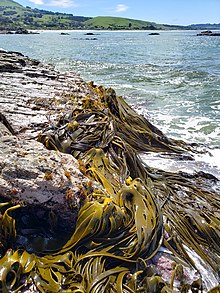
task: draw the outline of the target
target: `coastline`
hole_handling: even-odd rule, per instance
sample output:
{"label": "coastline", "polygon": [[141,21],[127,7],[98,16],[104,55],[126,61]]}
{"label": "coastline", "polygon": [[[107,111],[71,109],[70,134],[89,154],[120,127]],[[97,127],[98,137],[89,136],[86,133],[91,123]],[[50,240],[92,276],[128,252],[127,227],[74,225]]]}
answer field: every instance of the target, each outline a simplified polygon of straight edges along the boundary
{"label": "coastline", "polygon": [[[9,146],[14,144],[16,148],[12,148],[3,156],[8,157],[10,153],[16,153],[17,141],[21,142],[19,147],[24,146],[24,152],[23,156],[26,156],[25,152],[29,152],[31,145],[27,143],[27,148],[25,149],[26,139],[35,142],[40,131],[41,133],[42,142],[50,149],[60,150],[64,146],[58,144],[59,140],[55,141],[54,137],[61,134],[59,132],[60,127],[66,131],[70,131],[70,135],[74,135],[75,127],[84,127],[85,134],[89,126],[91,129],[91,135],[95,133],[93,129],[94,125],[102,125],[103,121],[98,117],[94,117],[99,110],[101,114],[102,119],[104,114],[108,117],[110,124],[106,124],[107,130],[109,125],[114,125],[117,121],[119,129],[117,129],[118,133],[124,132],[127,143],[134,144],[130,150],[131,154],[134,151],[133,159],[136,160],[126,167],[130,172],[136,174],[139,172],[140,177],[142,176],[140,171],[132,171],[131,168],[136,168],[135,164],[141,164],[136,157],[136,151],[140,151],[142,146],[143,151],[163,151],[163,147],[172,153],[178,156],[185,152],[185,145],[178,145],[178,142],[172,141],[165,137],[163,133],[138,115],[124,103],[121,99],[116,97],[114,90],[105,89],[101,86],[96,86],[92,83],[90,84],[86,83],[76,74],[72,73],[66,74],[62,74],[54,70],[54,68],[43,64],[37,61],[16,53],[8,53],[1,68],[1,85],[4,89],[4,96],[1,97],[2,111],[7,120],[13,128],[15,132],[15,137],[11,138],[10,130],[6,127],[2,132],[1,140]],[[57,161],[60,156],[65,156],[61,159],[61,163],[66,160],[70,160],[68,167],[64,167],[62,174],[58,174],[60,177],[64,176],[66,180],[64,184],[63,192],[60,196],[64,198],[68,195],[69,204],[75,208],[70,210],[74,213],[75,220],[86,197],[84,196],[89,196],[92,204],[102,204],[102,200],[98,203],[90,196],[91,186],[88,186],[88,178],[93,180],[94,186],[93,191],[98,188],[103,191],[109,205],[104,204],[104,209],[110,206],[119,207],[118,205],[114,206],[112,198],[118,188],[122,194],[121,186],[117,188],[118,178],[111,177],[112,172],[106,171],[105,175],[110,177],[110,181],[114,186],[109,197],[107,185],[100,175],[88,176],[88,171],[85,170],[87,164],[93,164],[94,162],[90,162],[88,158],[82,157],[81,165],[77,167],[77,161],[74,161],[71,155],[63,155],[62,152],[55,152],[50,150],[43,155],[44,159],[51,152],[59,157],[53,158],[55,166],[60,167]],[[162,178],[169,185],[169,178],[179,178],[178,181],[180,191],[182,187],[180,179],[187,182],[186,175],[180,178],[178,174],[165,173],[147,169],[147,176],[154,186],[155,192],[152,203],[156,212],[156,217],[159,212],[157,206],[154,202],[159,201],[159,206],[166,206],[167,197],[166,196],[166,190],[161,191],[160,180],[157,186],[157,182],[154,177]],[[126,137],[127,129],[121,131],[120,128],[129,123],[132,131],[135,120],[129,120],[129,117],[137,117],[136,126],[138,131],[134,130],[134,135],[141,134],[138,132],[144,130],[138,129],[147,125],[149,128],[149,133],[143,132],[151,136],[151,142],[147,147],[146,140],[141,147],[141,138],[137,136],[140,141],[137,145],[138,149],[134,150],[136,142]],[[122,174],[118,171],[116,162],[120,163],[115,156],[114,172],[123,178],[124,189],[129,188],[133,188],[133,193],[136,188],[132,180],[135,180],[135,177],[128,178],[128,173]],[[13,186],[9,185],[8,190],[0,189],[1,196],[7,194],[8,200],[22,200],[23,192],[22,188],[11,192]],[[209,181],[217,180],[213,177],[207,178],[203,174],[199,174],[197,179],[204,181],[204,189],[209,185]],[[64,116],[75,109],[80,112],[76,115],[77,124],[83,124],[79,126],[70,119],[72,117]],[[84,179],[84,189],[79,188],[75,193],[65,193],[81,184]],[[65,173],[65,168],[70,168],[70,163],[76,166],[72,174]],[[2,172],[3,176],[8,176],[8,180],[16,180],[19,178],[11,177],[12,172]],[[48,196],[46,201],[53,197],[59,187],[55,186],[51,192],[51,196]],[[203,183],[199,183],[196,178],[191,177],[193,183],[203,188]],[[176,276],[175,269],[171,266],[168,270],[170,275],[174,274],[174,280]],[[51,183],[51,180],[63,182],[62,180],[56,177],[55,178],[47,177],[50,179],[44,181]],[[126,143],[120,141],[114,141],[114,145],[121,144],[121,151]],[[111,137],[115,130],[108,137],[106,147],[99,147],[105,149],[111,141]],[[159,240],[155,238],[156,246],[161,246],[161,235]],[[91,116],[86,116],[87,121],[80,121],[85,113]],[[18,162],[18,156],[22,157],[20,148],[15,161]],[[40,146],[38,155],[42,157],[42,145]],[[34,180],[26,174],[27,181]],[[76,177],[76,173],[79,176],[79,181],[75,183]],[[161,193],[161,197],[154,197],[156,193]],[[165,208],[165,215],[169,218],[170,216]],[[16,158],[12,156],[11,161],[11,166],[13,166],[13,160]],[[49,169],[44,165],[44,174]],[[71,150],[72,153],[79,151],[78,147],[73,151]],[[127,276],[124,281],[129,283],[129,279]],[[83,172],[78,174],[76,169],[79,169]],[[14,172],[15,176],[18,176],[20,172]],[[195,282],[194,281],[187,279],[187,282]],[[98,154],[94,156],[98,161]],[[130,206],[131,213],[135,213]],[[154,258],[151,253],[149,259]],[[138,237],[146,237],[143,235],[138,235]],[[101,161],[106,162],[101,156]],[[24,174],[23,176],[19,179],[24,180]],[[101,165],[96,166],[101,173],[99,169]],[[49,208],[54,207],[50,203]],[[166,233],[172,233],[166,229]],[[192,188],[189,183],[188,189]],[[7,52],[0,52],[7,55]],[[57,176],[57,171],[53,171],[56,175]],[[65,129],[69,125],[70,129]],[[95,167],[90,165],[90,169]],[[109,166],[109,171],[113,167]],[[144,190],[141,185],[140,190]],[[27,205],[27,201],[22,204]],[[159,229],[159,234],[163,232]],[[129,274],[128,269],[125,274]],[[165,286],[167,286],[165,281],[163,281]],[[64,121],[63,126],[60,122]],[[127,205],[131,204],[128,200]],[[92,110],[94,114],[90,115]],[[58,132],[54,134],[55,129]],[[41,171],[40,177],[43,176]],[[65,216],[66,211],[62,214]],[[70,144],[71,148],[75,148]],[[78,157],[78,153],[74,156]],[[81,193],[79,198],[79,190]],[[2,185],[5,186],[5,181]],[[40,201],[40,206],[43,204]],[[57,210],[62,209],[62,206]],[[169,262],[166,259],[166,264]],[[7,167],[7,161],[5,163]],[[50,175],[48,172],[46,175]],[[210,206],[211,204],[208,200]],[[166,240],[168,241],[169,237]]]}

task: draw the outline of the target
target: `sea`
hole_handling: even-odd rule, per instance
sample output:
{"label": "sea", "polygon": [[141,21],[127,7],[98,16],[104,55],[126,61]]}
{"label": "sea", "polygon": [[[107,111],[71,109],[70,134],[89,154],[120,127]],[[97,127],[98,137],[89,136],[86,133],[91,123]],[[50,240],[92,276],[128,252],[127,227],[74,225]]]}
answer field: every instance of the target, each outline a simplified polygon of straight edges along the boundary
{"label": "sea", "polygon": [[199,171],[210,173],[220,179],[220,36],[197,36],[198,31],[184,31],[180,30],[168,31],[157,31],[158,35],[151,35],[152,31],[88,31],[84,31],[65,31],[65,36],[59,31],[41,31],[37,34],[20,35],[0,34],[0,47],[6,50],[17,51],[46,63],[54,64],[57,70],[78,72],[85,81],[92,81],[96,84],[114,88],[117,94],[123,96],[130,105],[166,134],[170,138],[183,140],[188,143],[197,143],[205,151],[194,155],[194,161],[175,161],[156,154],[142,155],[143,160],[150,166],[168,171],[185,171],[193,173]]}

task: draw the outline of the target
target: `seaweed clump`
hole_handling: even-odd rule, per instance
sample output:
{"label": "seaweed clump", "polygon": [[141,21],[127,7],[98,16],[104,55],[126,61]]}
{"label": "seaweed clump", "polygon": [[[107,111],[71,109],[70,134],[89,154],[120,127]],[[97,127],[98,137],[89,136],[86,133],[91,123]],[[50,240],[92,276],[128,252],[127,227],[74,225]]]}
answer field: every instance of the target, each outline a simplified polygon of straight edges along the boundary
{"label": "seaweed clump", "polygon": [[[201,292],[208,289],[212,292],[219,292],[219,287],[211,289],[195,259],[204,263],[217,280],[219,280],[220,244],[219,193],[210,191],[201,184],[202,174],[187,178],[186,174],[166,172],[149,168],[140,158],[140,153],[157,152],[179,156],[186,154],[194,149],[183,142],[169,139],[158,129],[128,106],[124,100],[116,95],[114,90],[96,86],[91,82],[90,86],[95,96],[76,101],[71,113],[63,113],[55,124],[50,125],[39,134],[38,139],[49,149],[71,154],[78,160],[81,171],[90,179],[90,185],[87,189],[83,206],[78,215],[75,229],[66,242],[59,247],[47,247],[39,253],[27,251],[21,248],[17,250],[13,244],[16,240],[16,210],[23,207],[0,203],[0,226],[1,230],[0,243],[0,292],[18,292],[33,283],[39,292],[107,292],[121,292],[125,293],[136,292],[175,292],[175,280],[179,279],[178,292]],[[153,257],[160,249],[167,249],[172,255],[173,263],[173,272],[169,282],[161,277],[159,272],[149,264]],[[182,277],[184,267],[198,271],[199,278],[190,283]],[[93,186],[93,182],[99,182],[99,188]]]}

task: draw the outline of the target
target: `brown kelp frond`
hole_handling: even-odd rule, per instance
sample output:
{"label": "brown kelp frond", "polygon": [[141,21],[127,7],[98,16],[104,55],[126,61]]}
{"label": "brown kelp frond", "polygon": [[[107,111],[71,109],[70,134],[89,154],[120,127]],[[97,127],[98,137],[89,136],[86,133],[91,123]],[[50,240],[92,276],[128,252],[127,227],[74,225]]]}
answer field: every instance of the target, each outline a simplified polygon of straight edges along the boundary
{"label": "brown kelp frond", "polygon": [[[119,157],[123,163],[123,168],[125,171],[124,176],[134,178],[139,178],[144,182],[147,180],[148,176],[145,167],[141,161],[137,153],[133,147],[132,147],[120,138],[119,137],[115,137],[112,143],[112,147],[114,151],[114,157],[116,156],[115,155]],[[109,152],[112,156],[113,151],[110,148]]]}
{"label": "brown kelp frond", "polygon": [[25,284],[22,284],[21,279],[24,275],[29,274],[33,269],[35,265],[35,256],[31,255],[24,251],[19,251],[19,250],[14,252],[13,250],[9,249],[6,253],[3,258],[0,259],[0,291],[5,293],[10,292],[18,292],[18,290]]}
{"label": "brown kelp frond", "polygon": [[[117,237],[124,236],[123,232],[125,219],[125,215],[122,209],[108,197],[104,197],[100,196],[100,191],[99,194],[96,191],[93,196],[94,196],[95,200],[87,202],[80,210],[76,225],[76,228],[72,236],[66,244],[62,248],[62,252],[64,252],[79,246],[85,245],[88,248],[92,248],[96,241],[98,246],[98,238],[105,238],[108,242],[111,237],[113,238]],[[99,197],[97,199],[97,194]]]}
{"label": "brown kelp frond", "polygon": [[69,252],[65,254],[57,256],[49,256],[39,257],[33,254],[30,254],[24,251],[18,250],[14,252],[10,248],[6,253],[3,258],[0,259],[0,291],[5,293],[10,292],[20,292],[19,290],[23,287],[27,286],[27,284],[34,284],[40,292],[73,292],[69,289],[71,286],[76,274],[73,268],[75,261],[73,253]]}
{"label": "brown kelp frond", "polygon": [[[178,208],[169,212],[168,217],[168,224],[174,229],[165,229],[168,233],[169,237],[167,240],[177,253],[179,253],[179,257],[182,257],[186,261],[196,267],[192,260],[189,260],[189,257],[184,247],[189,247],[193,250],[207,263],[211,266],[216,273],[218,272],[219,268],[220,261],[219,244],[220,238],[219,229],[214,229],[207,223],[206,219],[199,214],[199,211],[195,213],[191,211],[183,212],[183,209],[179,210]],[[178,214],[178,222],[177,219],[177,212]]]}
{"label": "brown kelp frond", "polygon": [[158,129],[148,122],[144,117],[139,115],[133,110],[129,106],[121,97],[117,97],[114,90],[101,87],[95,87],[93,84],[93,90],[97,92],[100,99],[95,102],[95,100],[91,103],[87,101],[91,98],[85,99],[82,107],[72,112],[61,117],[56,126],[53,125],[44,131],[44,133],[39,134],[39,140],[45,144],[48,149],[57,149],[63,152],[71,153],[77,157],[78,151],[83,152],[87,151],[93,147],[99,147],[104,148],[108,146],[115,136],[119,137],[132,147],[138,151],[146,152],[150,151],[161,152],[167,152],[182,153],[184,150],[185,144],[182,142],[170,140]]}
{"label": "brown kelp frond", "polygon": [[160,247],[163,233],[162,220],[162,215],[150,192],[140,179],[136,179],[129,183],[129,185],[123,185],[113,202],[112,198],[105,197],[87,202],[81,209],[77,220],[75,232],[70,239],[62,248],[62,253],[75,247],[85,245],[87,249],[94,249],[99,250],[102,248],[110,252],[114,251],[115,255],[120,255],[127,259],[135,259],[138,257],[152,257]]}
{"label": "brown kelp frond", "polygon": [[130,229],[131,236],[127,244],[123,249],[123,253],[124,257],[128,258],[141,257],[149,258],[153,256],[157,251],[160,247],[163,233],[162,215],[159,208],[153,198],[148,188],[144,186],[143,182],[139,179],[135,179],[128,185],[124,185],[118,193],[120,205],[125,209],[126,214],[130,214],[134,221]]}
{"label": "brown kelp frond", "polygon": [[97,181],[101,183],[109,195],[115,198],[115,197],[120,185],[119,181],[120,177],[120,170],[118,166],[114,163],[110,163],[104,152],[101,148],[93,148],[86,152],[85,154],[81,159],[86,167],[86,174]]}
{"label": "brown kelp frond", "polygon": [[12,135],[16,135],[16,132],[13,128],[11,124],[3,113],[0,112],[0,121],[8,130]]}
{"label": "brown kelp frond", "polygon": [[93,111],[95,112],[81,113],[76,116],[69,115],[64,121],[62,120],[59,121],[56,127],[49,128],[45,133],[39,134],[39,140],[45,144],[47,148],[52,149],[58,150],[66,153],[70,153],[77,157],[77,151],[83,152],[87,151],[93,147],[106,147],[111,140],[114,135],[113,122],[111,121],[111,117],[106,116],[105,113],[98,111]]}
{"label": "brown kelp frond", "polygon": [[111,260],[102,256],[98,257],[92,255],[87,261],[81,260],[81,262],[77,264],[76,268],[76,272],[82,276],[82,282],[85,292],[97,293],[100,292],[124,292],[122,288],[123,288],[123,280],[124,276],[129,272],[128,268],[124,267],[111,267],[111,263],[107,264]]}
{"label": "brown kelp frond", "polygon": [[193,250],[207,263],[211,266],[216,273],[218,272],[220,263],[220,239],[219,200],[219,195],[205,190],[180,175],[164,174],[156,180],[153,180],[154,191],[158,196],[162,208],[162,212],[166,220],[165,228],[169,236],[169,237],[166,241],[166,245],[171,245],[176,254],[181,257],[186,261],[196,267],[192,259],[188,255],[184,247],[189,247]]}
{"label": "brown kelp frond", "polygon": [[[171,283],[169,285],[160,277],[155,275],[156,273],[151,267],[145,264],[141,260],[134,262],[129,262],[120,265],[120,257],[116,258],[114,254],[106,253],[102,255],[97,253],[90,253],[82,256],[76,264],[75,269],[77,274],[81,276],[83,288],[84,292],[104,292],[127,293],[140,292],[144,293],[161,292],[166,292],[173,293],[177,291],[172,290]],[[173,274],[173,280],[177,277],[180,265],[176,265]],[[182,282],[182,287],[185,287],[184,282]],[[188,288],[191,288],[190,284]]]}
{"label": "brown kelp frond", "polygon": [[[104,272],[98,275],[93,281],[90,285],[88,289],[88,292],[95,293],[101,292],[105,292],[110,290],[112,292],[123,292],[123,283],[122,285],[123,278],[122,278],[128,271],[128,269],[126,268],[120,267],[116,267],[112,269]],[[116,290],[120,289],[119,290],[119,291]]]}
{"label": "brown kelp frond", "polygon": [[90,254],[89,258],[82,258],[75,268],[77,273],[82,276],[83,281],[83,285],[85,292],[97,293],[100,292],[113,292],[117,293],[128,292],[132,292],[126,290],[125,287],[126,278],[130,271],[127,267],[119,266],[118,267],[113,258],[112,260],[110,255],[106,256],[105,255],[101,256]]}
{"label": "brown kelp frond", "polygon": [[8,208],[2,213],[1,214],[1,209],[5,206],[9,205],[9,203],[1,203],[0,206],[0,230],[1,234],[0,237],[0,241],[4,247],[8,248],[8,245],[12,244],[15,239],[16,235],[15,223],[15,219],[9,215],[10,212],[19,208],[20,208],[20,205],[12,206]]}
{"label": "brown kelp frond", "polygon": [[220,285],[218,286],[217,286],[208,291],[208,293],[219,293],[220,291]]}
{"label": "brown kelp frond", "polygon": [[179,141],[178,142],[167,138],[160,130],[153,125],[143,116],[139,115],[127,104],[123,98],[116,95],[115,91],[111,88],[106,89],[103,87],[97,87],[93,84],[91,84],[94,90],[98,93],[106,108],[110,110],[110,112],[116,122],[116,131],[133,147],[138,151],[162,151],[182,152],[183,150],[179,147],[180,145],[184,146],[184,143]]}
{"label": "brown kelp frond", "polygon": [[74,256],[72,252],[67,252],[66,254],[62,254],[58,256],[52,256],[36,257],[36,263],[35,270],[31,271],[30,277],[33,281],[37,288],[42,292],[72,292],[67,290],[70,286],[75,277],[75,273],[73,267],[75,260]]}
{"label": "brown kelp frond", "polygon": [[[79,212],[75,229],[64,245],[62,244],[53,246],[51,241],[47,241],[48,245],[44,246],[39,256],[19,250],[11,253],[8,248],[14,248],[11,242],[16,241],[16,219],[12,210],[19,208],[8,203],[0,205],[1,250],[2,257],[0,261],[4,268],[0,273],[0,292],[16,292],[23,284],[33,282],[40,292],[111,293],[156,292],[197,292],[202,289],[203,283],[197,279],[192,284],[183,277],[183,267],[199,269],[198,265],[190,252],[194,252],[200,260],[209,266],[217,278],[220,265],[220,220],[219,209],[220,205],[219,194],[211,191],[208,184],[204,186],[199,178],[153,169],[144,164],[139,156],[139,152],[161,152],[165,154],[182,154],[188,156],[187,150],[193,151],[190,146],[182,142],[169,139],[142,116],[138,115],[121,97],[117,97],[114,90],[95,86],[92,82],[90,86],[94,93],[94,97],[87,97],[75,103],[71,99],[70,104],[74,107],[71,112],[62,114],[56,123],[50,126],[40,133],[38,139],[48,148],[71,154],[78,160],[80,170],[90,179],[90,183],[84,195],[84,204]],[[175,263],[169,280],[164,280],[156,268],[152,269],[149,263],[160,248],[169,251]],[[177,291],[175,288],[177,279],[180,280]],[[73,196],[67,192],[66,198]]]}

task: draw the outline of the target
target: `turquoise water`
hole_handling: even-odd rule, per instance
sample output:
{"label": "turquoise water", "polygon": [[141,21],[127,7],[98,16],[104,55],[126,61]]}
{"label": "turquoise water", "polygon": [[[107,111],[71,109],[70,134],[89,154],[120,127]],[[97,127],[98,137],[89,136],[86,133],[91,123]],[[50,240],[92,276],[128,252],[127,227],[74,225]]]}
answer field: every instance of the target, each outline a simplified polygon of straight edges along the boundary
{"label": "turquoise water", "polygon": [[[119,95],[123,95],[131,105],[144,115],[170,137],[204,144],[211,149],[211,155],[201,158],[196,158],[200,168],[211,170],[215,174],[220,172],[220,77],[220,37],[198,37],[196,31],[164,31],[156,36],[150,36],[147,31],[133,32],[122,32],[99,31],[95,36],[86,36],[84,31],[70,31],[68,35],[63,36],[55,32],[42,32],[36,35],[0,35],[0,47],[5,49],[18,51],[47,63],[55,64],[57,69],[64,71],[70,70],[79,72],[84,80],[93,80],[95,83],[113,87]],[[87,40],[87,38],[96,38],[96,40]]]}

